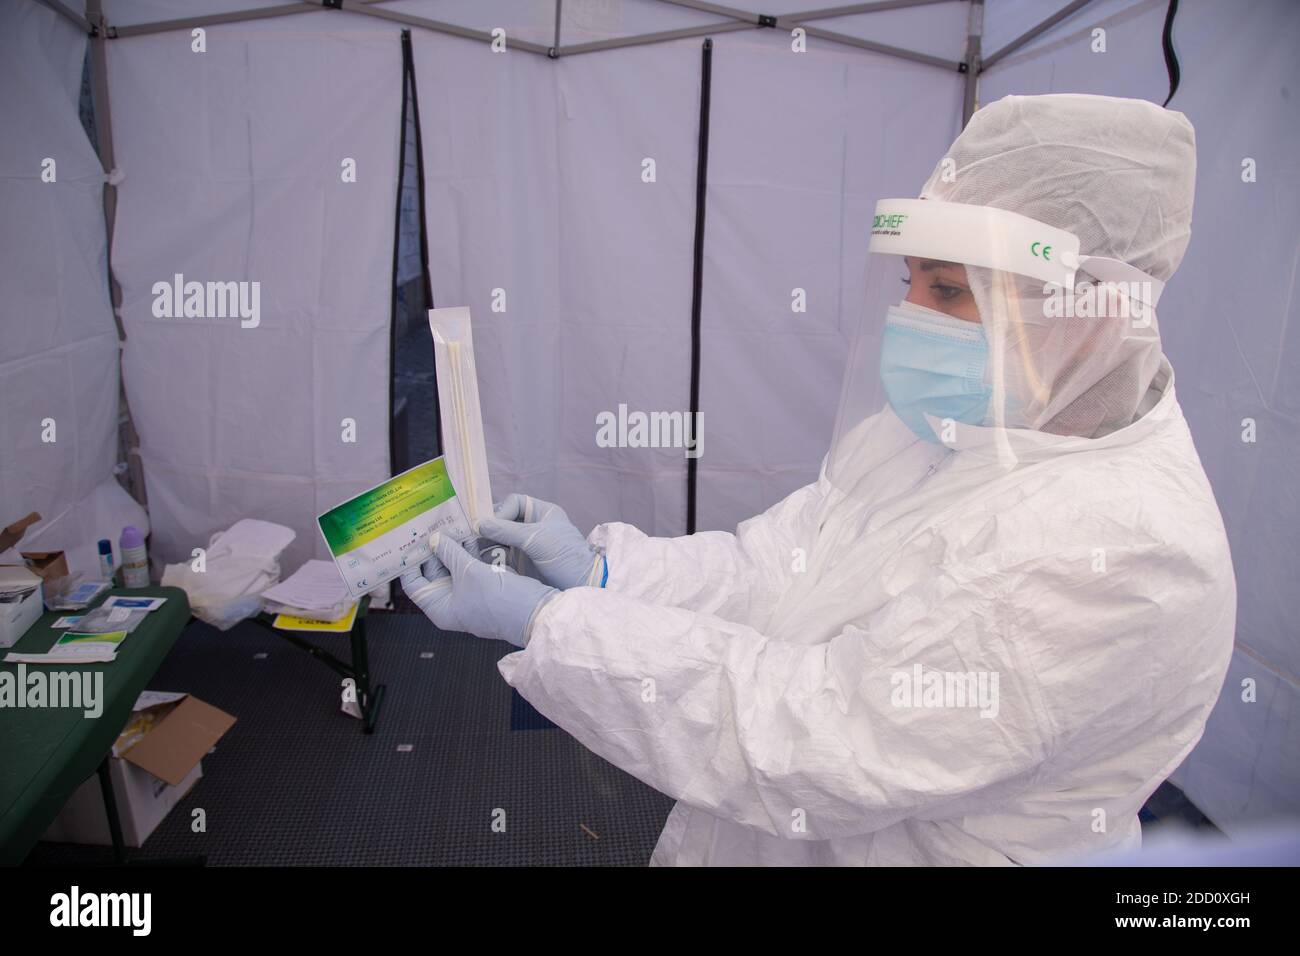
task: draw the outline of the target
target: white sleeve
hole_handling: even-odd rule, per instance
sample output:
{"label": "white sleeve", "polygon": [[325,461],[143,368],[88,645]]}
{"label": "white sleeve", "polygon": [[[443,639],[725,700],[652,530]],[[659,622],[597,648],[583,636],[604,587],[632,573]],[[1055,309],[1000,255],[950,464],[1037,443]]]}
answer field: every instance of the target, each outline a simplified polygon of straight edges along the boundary
{"label": "white sleeve", "polygon": [[[807,644],[771,640],[751,628],[702,613],[650,604],[622,594],[589,588],[566,591],[538,615],[527,648],[500,661],[502,675],[537,709],[596,753],[658,790],[696,808],[782,838],[829,839],[872,832],[909,817],[940,818],[991,806],[1030,785],[1050,750],[1048,720],[1032,670],[1008,632],[1014,626],[998,596],[980,582],[941,575],[926,600],[903,602],[871,631],[848,627],[827,643]],[[924,680],[931,672],[999,676],[990,699],[970,688],[973,706],[927,706]]]}
{"label": "white sleeve", "polygon": [[787,587],[793,574],[794,550],[809,539],[805,530],[813,525],[826,492],[825,478],[799,489],[761,514],[741,523],[735,532],[709,531],[673,538],[649,537],[631,525],[616,522],[597,526],[589,537],[590,543],[605,550],[608,566],[606,589],[651,603],[703,612],[734,621],[763,620]]}

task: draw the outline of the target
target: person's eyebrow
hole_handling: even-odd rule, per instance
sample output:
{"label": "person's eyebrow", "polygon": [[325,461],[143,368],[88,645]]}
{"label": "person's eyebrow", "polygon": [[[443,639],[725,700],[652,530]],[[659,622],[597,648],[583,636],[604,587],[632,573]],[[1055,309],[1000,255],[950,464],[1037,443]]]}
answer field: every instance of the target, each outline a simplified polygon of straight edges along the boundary
{"label": "person's eyebrow", "polygon": [[[948,268],[963,269],[964,275],[964,268],[962,264],[948,261],[928,259],[921,259],[919,262],[919,268],[924,273],[928,273],[942,270]],[[967,285],[964,279],[958,279],[950,276],[950,280],[964,287]]]}

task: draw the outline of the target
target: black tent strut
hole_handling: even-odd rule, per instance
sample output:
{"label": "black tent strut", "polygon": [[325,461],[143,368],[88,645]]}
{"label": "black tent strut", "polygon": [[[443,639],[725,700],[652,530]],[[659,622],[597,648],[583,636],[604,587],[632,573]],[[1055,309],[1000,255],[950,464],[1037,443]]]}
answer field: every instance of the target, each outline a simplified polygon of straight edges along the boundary
{"label": "black tent strut", "polygon": [[[694,440],[697,448],[700,442],[698,414],[700,393],[702,282],[707,176],[711,80],[712,38],[706,38],[703,43],[698,145],[692,291],[691,339],[690,421]],[[686,534],[694,534],[696,526],[698,456],[687,457],[687,511]]]}
{"label": "black tent strut", "polygon": [[[406,29],[403,33],[404,95],[406,89],[405,84],[409,84],[409,97],[415,134],[415,170],[418,204],[420,259],[421,276],[425,310],[436,308],[431,282],[429,244],[426,213],[426,196],[422,131],[418,93],[418,83],[414,66],[411,34]],[[437,387],[436,363],[434,363],[434,388],[432,392],[435,450],[438,455],[443,454],[440,402]],[[429,347],[432,353],[433,344],[430,338]]]}
{"label": "black tent strut", "polygon": [[397,334],[398,291],[397,283],[401,242],[401,213],[404,171],[406,155],[406,131],[410,69],[410,32],[404,29],[401,33],[402,63],[402,91],[398,130],[399,146],[396,182],[396,200],[394,213],[394,233],[390,290],[390,311],[388,392],[389,474],[396,474],[396,418],[394,411]]}

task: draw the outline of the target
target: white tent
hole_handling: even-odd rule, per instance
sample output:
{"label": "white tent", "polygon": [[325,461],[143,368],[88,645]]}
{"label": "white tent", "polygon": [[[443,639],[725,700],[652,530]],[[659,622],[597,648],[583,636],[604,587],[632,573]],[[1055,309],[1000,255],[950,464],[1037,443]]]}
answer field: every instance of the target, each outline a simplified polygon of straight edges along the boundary
{"label": "white tent", "polygon": [[[187,0],[15,0],[0,11],[0,237],[0,494],[6,522],[35,509],[45,517],[23,544],[71,549],[74,565],[93,563],[93,541],[146,518],[123,484],[147,503],[155,560],[174,563],[242,516],[265,517],[298,531],[285,565],[323,554],[313,516],[389,474],[393,277],[421,271],[418,258],[395,265],[395,242],[423,227],[434,302],[472,307],[493,487],[558,499],[581,527],[620,518],[661,534],[734,526],[812,478],[827,445],[848,330],[859,317],[868,214],[879,196],[914,195],[975,104],[1013,93],[1087,92],[1165,100],[1171,82],[1162,48],[1167,0],[901,0],[843,5],[787,0],[775,15],[693,0]],[[1236,659],[1205,738],[1175,779],[1220,827],[1300,812],[1300,648],[1295,639],[1300,386],[1297,304],[1300,127],[1291,98],[1300,94],[1300,5],[1183,0],[1173,23],[1181,83],[1172,102],[1197,127],[1200,177],[1192,247],[1162,302],[1164,346],[1179,374],[1179,395],[1229,528],[1240,592]],[[705,454],[693,461],[674,448],[598,448],[595,417],[620,408],[700,410]],[[160,319],[158,284],[258,282],[256,318]],[[423,222],[397,216],[402,161],[423,181]],[[407,66],[419,108],[419,153],[402,149]],[[98,152],[77,118],[88,43]]]}

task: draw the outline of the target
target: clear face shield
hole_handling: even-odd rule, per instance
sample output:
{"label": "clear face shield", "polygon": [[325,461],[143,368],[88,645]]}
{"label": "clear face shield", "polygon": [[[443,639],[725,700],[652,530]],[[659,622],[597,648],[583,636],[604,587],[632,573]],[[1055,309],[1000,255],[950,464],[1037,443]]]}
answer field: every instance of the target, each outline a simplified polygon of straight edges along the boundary
{"label": "clear face shield", "polygon": [[845,493],[876,496],[884,465],[907,457],[930,465],[951,451],[972,451],[992,457],[1009,469],[1049,435],[1091,440],[1128,425],[1137,414],[1160,365],[1161,354],[1155,308],[1163,283],[1117,260],[1080,256],[1078,239],[1069,232],[996,208],[927,200],[897,199],[878,203],[870,241],[864,316],[851,346],[826,476]]}

